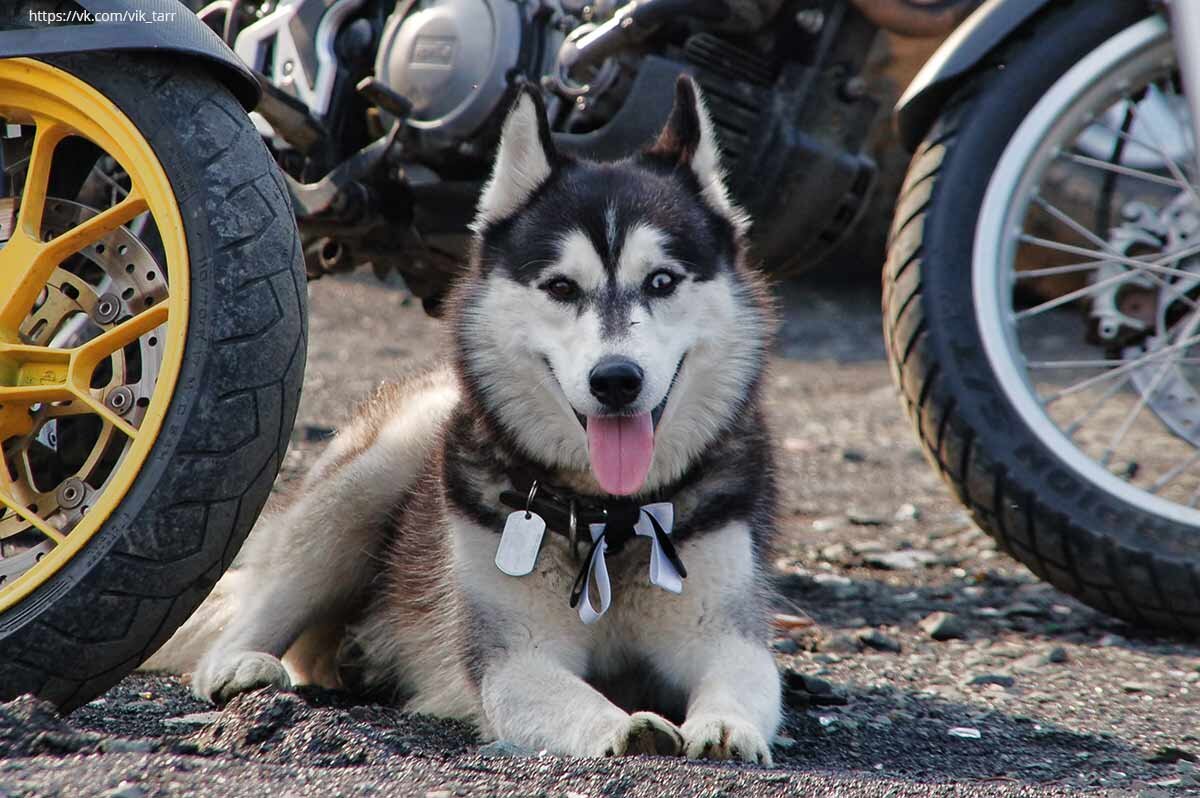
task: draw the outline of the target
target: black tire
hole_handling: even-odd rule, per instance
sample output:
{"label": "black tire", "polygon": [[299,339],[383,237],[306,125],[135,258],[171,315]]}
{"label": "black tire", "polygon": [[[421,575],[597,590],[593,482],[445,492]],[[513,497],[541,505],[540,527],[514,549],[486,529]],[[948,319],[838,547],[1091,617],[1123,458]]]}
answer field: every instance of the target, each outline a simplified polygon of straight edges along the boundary
{"label": "black tire", "polygon": [[82,551],[36,591],[0,617],[0,699],[31,692],[69,710],[103,692],[154,652],[195,610],[233,558],[266,501],[287,446],[298,403],[306,353],[306,290],[298,234],[285,189],[261,138],[232,94],[199,66],[183,60],[143,54],[73,54],[44,59],[89,83],[109,98],[136,124],[164,167],[183,216],[191,275],[188,336],[175,392],[153,449],[123,501]]}
{"label": "black tire", "polygon": [[895,213],[884,277],[884,327],[893,374],[926,453],[981,528],[1039,576],[1101,611],[1141,624],[1168,630],[1200,632],[1200,529],[1150,513],[1090,484],[1038,439],[1009,403],[985,355],[973,307],[971,262],[977,215],[994,166],[1025,115],[1060,76],[1103,42],[1146,16],[1144,3],[1077,3],[1056,5],[1025,28],[959,89],[914,156]]}

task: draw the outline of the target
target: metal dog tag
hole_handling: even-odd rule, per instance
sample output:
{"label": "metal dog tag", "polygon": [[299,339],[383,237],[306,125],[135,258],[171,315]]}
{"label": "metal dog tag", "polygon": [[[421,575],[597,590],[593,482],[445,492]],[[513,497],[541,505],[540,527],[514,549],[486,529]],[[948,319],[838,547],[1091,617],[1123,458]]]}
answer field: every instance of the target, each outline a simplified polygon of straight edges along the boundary
{"label": "metal dog tag", "polygon": [[519,510],[510,514],[506,521],[495,559],[496,566],[505,574],[516,577],[529,574],[534,568],[546,526],[544,519],[535,513],[523,510]]}

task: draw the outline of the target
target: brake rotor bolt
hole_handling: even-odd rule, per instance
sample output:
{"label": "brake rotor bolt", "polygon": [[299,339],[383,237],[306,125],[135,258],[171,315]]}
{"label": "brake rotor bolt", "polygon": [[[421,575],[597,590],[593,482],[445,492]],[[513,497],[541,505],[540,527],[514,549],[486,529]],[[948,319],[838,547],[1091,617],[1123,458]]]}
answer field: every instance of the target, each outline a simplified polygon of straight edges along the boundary
{"label": "brake rotor bolt", "polygon": [[115,412],[122,416],[127,414],[134,404],[134,396],[132,390],[127,386],[118,386],[108,393],[105,400],[106,405]]}
{"label": "brake rotor bolt", "polygon": [[797,13],[795,17],[796,25],[809,34],[816,34],[823,28],[825,21],[824,13],[818,9],[806,9]]}
{"label": "brake rotor bolt", "polygon": [[82,505],[86,497],[86,489],[84,483],[76,477],[71,477],[61,483],[56,492],[56,497],[59,504],[63,509],[72,510]]}
{"label": "brake rotor bolt", "polygon": [[121,303],[118,297],[113,294],[104,294],[98,299],[93,312],[93,320],[99,324],[108,324],[114,322],[120,314],[121,308]]}
{"label": "brake rotor bolt", "polygon": [[844,82],[840,88],[840,94],[843,100],[852,101],[863,98],[868,93],[869,85],[865,78],[858,76],[853,76]]}

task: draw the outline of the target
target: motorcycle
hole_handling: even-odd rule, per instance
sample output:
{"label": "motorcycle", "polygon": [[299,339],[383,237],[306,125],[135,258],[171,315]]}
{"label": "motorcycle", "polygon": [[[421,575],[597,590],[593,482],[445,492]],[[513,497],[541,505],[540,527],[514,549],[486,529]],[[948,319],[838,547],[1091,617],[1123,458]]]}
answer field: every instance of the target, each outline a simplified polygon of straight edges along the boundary
{"label": "motorcycle", "polygon": [[1200,205],[1196,142],[1200,140],[1200,5],[1187,2],[1052,3],[1029,0],[986,3],[952,35],[903,95],[895,116],[901,140],[915,153],[895,213],[884,279],[885,332],[894,376],[926,453],[979,525],[1040,577],[1100,610],[1141,625],[1194,634],[1200,630],[1200,418],[1196,347],[1200,342]]}
{"label": "motorcycle", "polygon": [[18,0],[0,8],[0,468],[0,699],[32,692],[69,710],[101,693],[157,648],[192,613],[226,567],[267,499],[294,421],[305,358],[305,282],[298,232],[277,167],[246,112],[258,103],[258,83],[219,38],[180,4],[163,0]]}

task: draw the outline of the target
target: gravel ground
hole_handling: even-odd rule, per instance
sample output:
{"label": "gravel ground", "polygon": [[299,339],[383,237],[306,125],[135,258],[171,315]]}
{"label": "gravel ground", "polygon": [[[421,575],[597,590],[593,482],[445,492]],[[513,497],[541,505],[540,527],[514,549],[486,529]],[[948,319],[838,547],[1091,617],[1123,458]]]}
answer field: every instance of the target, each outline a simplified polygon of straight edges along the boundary
{"label": "gravel ground", "polygon": [[[193,699],[178,679],[136,675],[64,720],[30,698],[0,706],[0,798],[49,795],[136,798],[171,795],[238,796],[480,795],[605,796],[832,794],[850,796],[1061,796],[1082,794],[1170,796],[1200,792],[1200,645],[1147,633],[1100,615],[1035,579],[973,526],[920,454],[889,379],[879,327],[877,288],[839,286],[809,278],[783,289],[786,320],[768,391],[781,454],[783,543],[778,562],[781,618],[779,636],[771,641],[787,683],[790,707],[774,770],[659,760],[571,760],[479,745],[468,728],[322,691],[242,696],[220,712]],[[309,370],[297,430],[274,500],[278,504],[360,397],[384,378],[404,373],[436,351],[439,328],[399,291],[354,276],[313,284]]]}

